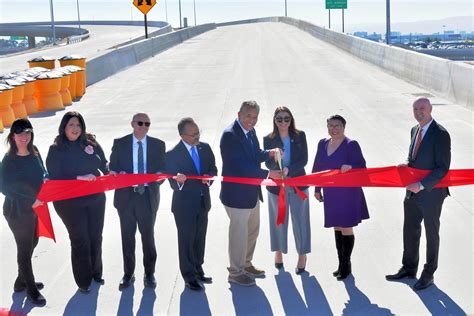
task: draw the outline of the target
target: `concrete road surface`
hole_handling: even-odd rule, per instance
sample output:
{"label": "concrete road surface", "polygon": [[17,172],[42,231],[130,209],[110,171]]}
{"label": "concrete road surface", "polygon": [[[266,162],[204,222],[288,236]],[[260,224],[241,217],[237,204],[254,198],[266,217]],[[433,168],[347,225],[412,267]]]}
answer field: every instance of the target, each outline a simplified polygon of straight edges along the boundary
{"label": "concrete road surface", "polygon": [[[212,185],[212,207],[209,217],[205,271],[215,279],[202,293],[186,290],[178,268],[176,227],[170,210],[171,190],[166,182],[161,188],[161,200],[155,231],[158,253],[156,290],[144,289],[141,246],[137,235],[137,265],[135,286],[122,292],[118,292],[118,282],[123,275],[118,214],[112,205],[112,193],[108,193],[105,226],[103,235],[104,287],[94,284],[89,295],[79,293],[72,277],[69,242],[65,227],[50,206],[58,243],[42,238],[34,254],[33,265],[36,278],[47,285],[42,292],[48,300],[48,305],[39,309],[24,301],[24,293],[13,294],[12,287],[16,276],[15,243],[5,220],[0,222],[0,306],[29,312],[33,315],[234,315],[338,315],[343,314],[366,315],[460,315],[474,313],[473,294],[473,186],[452,188],[450,197],[446,199],[441,218],[441,243],[439,268],[435,276],[435,286],[415,293],[411,288],[415,281],[387,282],[384,276],[397,271],[401,264],[404,189],[394,188],[364,188],[371,217],[355,228],[356,240],[353,256],[353,275],[342,283],[331,276],[337,262],[332,230],[323,228],[323,207],[311,197],[312,252],[308,256],[307,273],[297,276],[294,272],[297,257],[293,237],[289,237],[289,254],[284,256],[285,270],[278,272],[273,265],[273,255],[270,251],[267,203],[261,204],[261,227],[254,260],[255,265],[266,270],[266,278],[258,280],[256,287],[244,288],[227,283],[227,266],[228,218],[219,199],[220,183]],[[430,93],[391,76],[292,27],[281,23],[263,23],[220,28],[196,37],[149,60],[90,87],[82,100],[67,109],[79,111],[84,115],[88,131],[95,133],[108,156],[114,139],[131,132],[130,122],[132,114],[138,111],[149,112],[152,123],[150,134],[166,141],[167,149],[178,142],[177,123],[181,117],[192,116],[202,129],[201,140],[210,143],[221,167],[219,140],[223,129],[233,121],[243,100],[254,99],[262,106],[256,130],[260,139],[272,130],[272,115],[276,105],[286,105],[293,111],[297,127],[307,133],[310,158],[305,170],[310,173],[318,140],[327,136],[326,118],[337,112],[347,119],[346,136],[359,141],[369,167],[396,165],[406,159],[410,138],[410,129],[415,123],[410,105],[417,96]],[[452,168],[473,168],[473,111],[430,95],[434,104],[433,117],[450,131],[452,139]],[[36,143],[45,158],[64,111],[36,116],[32,120],[35,129]],[[425,244],[422,237],[420,270],[424,260]]]}

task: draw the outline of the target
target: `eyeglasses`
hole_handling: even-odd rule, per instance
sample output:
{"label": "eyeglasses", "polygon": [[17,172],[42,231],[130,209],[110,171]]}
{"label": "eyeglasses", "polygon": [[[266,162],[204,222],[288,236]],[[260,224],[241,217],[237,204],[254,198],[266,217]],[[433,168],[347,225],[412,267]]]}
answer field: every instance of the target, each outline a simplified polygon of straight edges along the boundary
{"label": "eyeglasses", "polygon": [[134,121],[136,122],[138,126],[143,126],[144,124],[147,128],[148,127],[152,124],[150,122],[138,121]]}
{"label": "eyeglasses", "polygon": [[275,118],[276,122],[281,123],[283,122],[288,123],[291,121],[291,117],[290,116],[287,116],[283,117],[277,117]]}

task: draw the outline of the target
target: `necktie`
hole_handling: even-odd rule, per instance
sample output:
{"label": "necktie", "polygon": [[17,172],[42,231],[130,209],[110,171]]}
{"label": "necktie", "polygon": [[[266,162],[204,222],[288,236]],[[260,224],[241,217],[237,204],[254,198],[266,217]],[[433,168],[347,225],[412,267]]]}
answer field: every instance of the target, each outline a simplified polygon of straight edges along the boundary
{"label": "necktie", "polygon": [[252,152],[253,154],[254,150],[254,146],[251,136],[251,132],[248,132],[246,135],[247,140],[249,145]]}
{"label": "necktie", "polygon": [[422,129],[423,128],[419,127],[417,135],[416,143],[414,148],[413,155],[413,159],[416,159],[417,153],[419,149],[422,139]]}
{"label": "necktie", "polygon": [[[138,174],[143,174],[144,172],[144,158],[142,142],[140,141],[137,142],[138,146],[138,155],[137,159],[138,159],[137,163],[138,167]],[[145,189],[144,184],[140,184],[139,186],[138,184],[137,190],[139,194],[143,194],[145,191]]]}
{"label": "necktie", "polygon": [[200,175],[200,159],[197,153],[196,146],[192,146],[191,149],[191,156],[197,171],[198,175]]}

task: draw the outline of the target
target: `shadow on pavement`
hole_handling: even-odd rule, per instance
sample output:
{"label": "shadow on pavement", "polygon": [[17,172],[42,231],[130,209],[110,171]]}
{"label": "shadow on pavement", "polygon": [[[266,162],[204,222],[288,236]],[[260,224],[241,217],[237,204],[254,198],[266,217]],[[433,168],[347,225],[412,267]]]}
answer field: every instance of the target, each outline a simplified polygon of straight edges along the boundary
{"label": "shadow on pavement", "polygon": [[185,288],[181,294],[180,299],[180,315],[212,315],[209,307],[209,303],[205,291],[193,291],[189,289]]}
{"label": "shadow on pavement", "polygon": [[133,310],[133,305],[134,293],[135,289],[134,288],[134,284],[131,285],[131,286],[121,291],[121,296],[117,313],[117,315],[122,316],[128,316],[128,315],[132,316],[134,315]]}
{"label": "shadow on pavement", "polygon": [[63,315],[96,315],[97,307],[98,296],[100,287],[97,283],[93,282],[92,283],[90,288],[90,292],[86,294],[82,293],[77,290],[76,292],[68,302],[65,308]]}
{"label": "shadow on pavement", "polygon": [[332,311],[321,287],[314,276],[310,276],[308,272],[305,272],[300,275],[302,283],[305,299],[302,298],[295,284],[291,274],[281,269],[277,275],[275,275],[275,279],[284,310],[286,315],[333,315]]}
{"label": "shadow on pavement", "polygon": [[233,303],[236,315],[273,315],[270,303],[261,288],[257,286],[253,286],[247,287],[241,286],[234,284],[230,284],[229,290],[231,291]]}
{"label": "shadow on pavement", "polygon": [[432,315],[466,315],[466,312],[444,292],[437,287],[435,284],[426,289],[416,292],[420,299]]}
{"label": "shadow on pavement", "polygon": [[349,296],[349,302],[345,303],[345,307],[343,310],[343,315],[352,315],[356,314],[361,315],[394,315],[390,309],[386,308],[380,307],[376,304],[373,304],[367,296],[361,291],[356,287],[354,276],[350,275],[343,281]]}
{"label": "shadow on pavement", "polygon": [[156,298],[156,294],[154,289],[148,288],[144,288],[142,292],[142,299],[141,299],[139,308],[136,315],[139,316],[144,315],[142,316],[149,315],[153,315],[153,311],[154,305]]}
{"label": "shadow on pavement", "polygon": [[10,313],[15,316],[25,315],[31,312],[33,308],[37,307],[29,301],[26,297],[26,291],[22,291],[22,292],[13,293],[12,296],[12,304],[10,308]]}

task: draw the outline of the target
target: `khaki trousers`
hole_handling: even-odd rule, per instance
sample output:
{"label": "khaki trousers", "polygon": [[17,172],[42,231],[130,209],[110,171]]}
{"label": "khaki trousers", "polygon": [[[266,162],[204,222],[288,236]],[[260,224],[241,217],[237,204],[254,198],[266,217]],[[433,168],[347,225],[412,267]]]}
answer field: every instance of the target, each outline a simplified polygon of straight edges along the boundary
{"label": "khaki trousers", "polygon": [[255,207],[251,209],[245,209],[233,208],[225,206],[226,211],[230,219],[229,232],[229,256],[230,266],[228,269],[231,276],[237,276],[245,273],[244,268],[251,266],[257,238],[259,233],[260,219],[260,203],[258,200]]}

